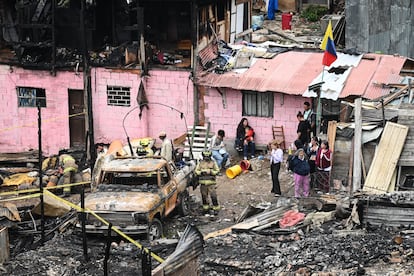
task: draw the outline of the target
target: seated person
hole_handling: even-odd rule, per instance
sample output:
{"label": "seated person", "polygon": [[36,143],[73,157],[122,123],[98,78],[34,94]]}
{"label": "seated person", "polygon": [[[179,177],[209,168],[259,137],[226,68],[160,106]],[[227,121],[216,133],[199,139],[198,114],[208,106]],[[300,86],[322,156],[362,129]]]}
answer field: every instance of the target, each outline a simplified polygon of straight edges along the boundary
{"label": "seated person", "polygon": [[244,158],[245,160],[249,154],[249,152],[252,157],[254,157],[255,151],[255,147],[254,138],[255,134],[253,128],[249,126],[247,118],[242,118],[238,125],[237,129],[235,145],[236,146],[236,150],[240,152],[243,152]]}
{"label": "seated person", "polygon": [[246,126],[245,131],[245,135],[243,145],[244,145],[243,149],[244,159],[246,160],[248,155],[250,154],[251,157],[254,158],[255,152],[254,134],[255,135],[253,128],[249,127],[251,126]]}
{"label": "seated person", "polygon": [[212,153],[212,157],[216,160],[217,164],[220,169],[224,167],[229,156],[229,155],[226,150],[225,145],[223,140],[225,136],[225,134],[224,130],[219,129],[221,130],[218,130],[217,135],[214,135],[211,140],[210,145],[210,149]]}

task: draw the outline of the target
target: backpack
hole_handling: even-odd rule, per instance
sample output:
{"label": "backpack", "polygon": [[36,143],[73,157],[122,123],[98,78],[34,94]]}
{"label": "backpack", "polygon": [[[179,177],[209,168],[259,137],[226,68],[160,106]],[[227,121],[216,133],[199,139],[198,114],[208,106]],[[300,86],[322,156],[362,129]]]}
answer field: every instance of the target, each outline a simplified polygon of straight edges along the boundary
{"label": "backpack", "polygon": [[295,160],[295,155],[291,154],[293,155],[289,155],[287,159],[287,168],[289,171],[293,171],[294,163],[293,165],[294,158]]}

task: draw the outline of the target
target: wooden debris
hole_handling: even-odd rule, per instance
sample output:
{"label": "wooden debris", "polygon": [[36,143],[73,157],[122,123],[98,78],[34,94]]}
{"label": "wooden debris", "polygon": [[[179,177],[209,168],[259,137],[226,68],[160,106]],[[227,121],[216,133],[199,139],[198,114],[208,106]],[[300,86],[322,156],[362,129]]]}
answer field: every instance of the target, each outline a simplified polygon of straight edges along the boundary
{"label": "wooden debris", "polygon": [[408,133],[408,128],[409,127],[389,122],[387,122],[384,131],[377,149],[366,179],[364,184],[363,191],[374,193],[385,193],[388,191],[394,172]]}
{"label": "wooden debris", "polygon": [[2,264],[8,261],[10,256],[10,249],[8,232],[8,228],[6,227],[0,229],[0,264]]}
{"label": "wooden debris", "polygon": [[9,153],[0,153],[0,164],[15,164],[38,163],[38,151],[27,151],[29,152]]}

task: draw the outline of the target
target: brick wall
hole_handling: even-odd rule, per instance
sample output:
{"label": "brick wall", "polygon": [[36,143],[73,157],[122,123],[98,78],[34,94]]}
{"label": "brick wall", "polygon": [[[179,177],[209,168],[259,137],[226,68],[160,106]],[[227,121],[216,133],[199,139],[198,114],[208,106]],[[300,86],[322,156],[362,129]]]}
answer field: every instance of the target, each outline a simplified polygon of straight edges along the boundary
{"label": "brick wall", "polygon": [[29,87],[44,88],[46,93],[46,101],[47,107],[41,109],[42,125],[42,148],[45,153],[56,152],[69,146],[68,111],[68,89],[82,89],[83,85],[82,77],[72,72],[58,72],[54,77],[47,71],[32,71],[4,65],[0,65],[0,92],[2,103],[0,106],[0,152],[12,152],[25,151],[31,149],[38,149],[38,113],[37,108],[30,107],[18,108],[16,87],[22,86]]}
{"label": "brick wall", "polygon": [[[185,71],[176,71],[154,70],[150,70],[150,76],[143,79],[146,95],[149,102],[148,108],[143,108],[141,118],[139,117],[140,111],[138,107],[137,99],[138,91],[141,80],[140,75],[134,71],[129,71],[115,72],[108,69],[97,68],[93,70],[94,81],[92,82],[97,84],[93,89],[95,128],[95,138],[96,142],[101,142],[108,143],[116,139],[120,139],[126,142],[126,136],[123,125],[129,137],[133,138],[149,136],[156,137],[161,130],[165,130],[169,138],[175,138],[186,132],[185,121],[189,125],[193,123],[193,85],[189,78],[189,72]],[[107,86],[130,87],[130,106],[116,106],[107,104]],[[171,106],[183,113],[186,120],[180,119],[180,113],[171,109],[167,106]]]}
{"label": "brick wall", "polygon": [[[255,129],[256,135],[256,142],[259,144],[266,144],[273,138],[271,125],[284,126],[285,138],[287,142],[286,147],[296,139],[296,133],[298,122],[296,117],[297,111],[303,111],[303,102],[307,100],[300,96],[287,95],[279,93],[274,93],[274,114],[273,118],[246,116],[251,126]],[[242,92],[230,89],[222,89],[226,90],[224,100],[215,88],[211,88],[206,91],[206,95],[204,99],[206,106],[205,112],[206,120],[211,123],[211,128],[214,133],[219,129],[223,129],[226,133],[226,139],[229,144],[234,142],[236,135],[237,126],[242,117]],[[224,108],[223,101],[227,104]]]}
{"label": "brick wall", "polygon": [[[114,140],[119,139],[126,143],[126,136],[124,128],[131,139],[139,137],[150,136],[156,137],[161,130],[165,130],[170,138],[175,138],[186,132],[186,127],[194,124],[193,107],[193,84],[189,78],[190,72],[182,71],[150,70],[150,76],[143,79],[149,106],[143,109],[141,116],[137,101],[138,90],[141,80],[139,73],[133,70],[113,70],[101,68],[96,68],[91,70],[95,141],[109,143]],[[24,86],[44,88],[46,92],[47,107],[42,110],[43,151],[47,154],[57,153],[59,149],[68,148],[70,143],[68,121],[68,89],[83,89],[83,76],[73,72],[57,72],[56,77],[45,71],[32,71],[0,65],[0,98],[2,103],[0,107],[0,152],[9,152],[24,151],[38,148],[37,127],[37,108],[18,108],[16,86]],[[236,128],[242,117],[242,95],[240,91],[226,89],[224,98],[214,89],[207,89],[205,97],[205,112],[206,120],[210,122],[213,133],[222,128],[226,131],[226,140],[232,143],[236,135]],[[303,108],[303,103],[305,99],[300,96],[292,96],[275,93],[274,100],[274,118],[252,117],[247,117],[251,125],[255,130],[257,143],[265,144],[272,139],[271,125],[284,125],[286,141],[290,143],[295,140],[297,123],[296,113]],[[124,105],[108,105],[107,87],[118,87],[129,88],[130,96],[130,106]],[[127,101],[122,94],[122,89],[117,92],[121,99]],[[182,120],[181,113],[185,116]]]}
{"label": "brick wall", "polygon": [[[189,78],[189,72],[183,71],[169,71],[155,70],[150,72],[151,76],[144,80],[147,98],[150,103],[149,109],[144,109],[140,119],[137,98],[141,78],[138,72],[132,70],[116,71],[100,68],[91,70],[95,141],[109,143],[117,138],[126,142],[126,136],[123,125],[130,139],[145,136],[156,136],[161,130],[165,130],[170,138],[175,138],[186,132],[185,121],[188,125],[193,124],[193,86]],[[13,152],[26,151],[30,149],[38,149],[37,108],[18,108],[16,87],[21,86],[44,88],[46,92],[47,107],[42,109],[42,148],[45,155],[56,153],[61,149],[68,148],[70,144],[68,98],[68,89],[83,89],[83,76],[73,72],[57,72],[56,76],[52,76],[48,71],[32,71],[0,65],[0,98],[3,102],[0,106],[0,152]],[[108,105],[107,87],[124,87],[116,92],[119,97],[113,100],[118,104],[125,103],[125,105]],[[126,96],[122,94],[125,88],[129,88],[130,94],[130,106],[128,106]],[[172,106],[184,114],[185,120],[181,119],[179,113],[164,105]]]}

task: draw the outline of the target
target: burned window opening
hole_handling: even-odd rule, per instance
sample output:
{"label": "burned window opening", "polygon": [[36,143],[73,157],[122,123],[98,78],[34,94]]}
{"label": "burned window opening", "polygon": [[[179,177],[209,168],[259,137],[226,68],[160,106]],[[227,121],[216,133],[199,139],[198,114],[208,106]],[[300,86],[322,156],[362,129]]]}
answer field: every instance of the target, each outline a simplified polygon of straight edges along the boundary
{"label": "burned window opening", "polygon": [[45,89],[41,88],[27,87],[17,87],[18,107],[46,107],[46,96]]}

